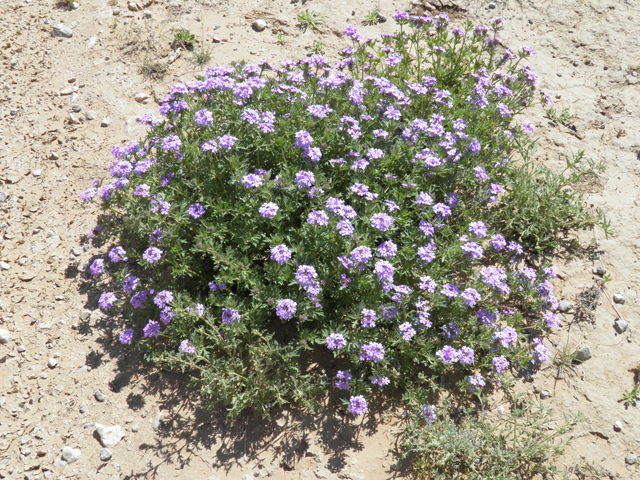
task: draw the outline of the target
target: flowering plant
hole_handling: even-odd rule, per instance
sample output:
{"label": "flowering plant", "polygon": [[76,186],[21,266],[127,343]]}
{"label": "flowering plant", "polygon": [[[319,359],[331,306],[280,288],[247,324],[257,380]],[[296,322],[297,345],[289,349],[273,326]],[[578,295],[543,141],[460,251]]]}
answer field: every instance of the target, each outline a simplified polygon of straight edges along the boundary
{"label": "flowering plant", "polygon": [[[518,182],[533,189],[541,179],[521,173],[534,125],[514,118],[536,100],[537,77],[525,59],[534,52],[526,48],[516,53],[502,47],[497,35],[502,21],[495,17],[490,27],[450,28],[446,15],[414,17],[398,12],[399,32],[376,41],[363,38],[353,26],[344,31],[353,42],[334,67],[320,54],[274,67],[269,63],[208,68],[205,78],[174,86],[160,108],[162,120],[148,113],[139,120],[150,128],[145,140],[113,148],[112,182],[98,182],[81,196],[88,201],[97,196],[106,213],[94,233],[119,241],[109,254],[109,263],[98,259],[90,271],[97,276],[112,271],[117,287],[103,293],[99,303],[103,311],[120,313],[128,324],[120,336],[121,343],[142,345],[155,360],[198,372],[204,396],[229,406],[233,415],[250,406],[265,416],[272,405],[293,401],[307,403],[330,382],[342,396],[347,410],[357,416],[366,413],[373,394],[423,388],[433,376],[455,373],[460,393],[491,388],[507,370],[529,371],[550,358],[540,335],[559,325],[552,282],[554,267],[533,268],[524,262],[524,248],[544,248],[546,236],[521,235],[537,219],[524,215],[526,203],[512,188]],[[594,223],[576,196],[557,187],[565,217],[555,223],[582,226]],[[328,367],[328,378],[318,371]]]}

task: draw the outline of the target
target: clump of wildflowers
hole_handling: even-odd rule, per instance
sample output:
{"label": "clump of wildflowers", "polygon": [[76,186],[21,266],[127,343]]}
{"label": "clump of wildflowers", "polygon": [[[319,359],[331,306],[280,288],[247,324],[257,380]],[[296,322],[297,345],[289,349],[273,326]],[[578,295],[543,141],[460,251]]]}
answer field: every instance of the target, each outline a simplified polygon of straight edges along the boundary
{"label": "clump of wildflowers", "polygon": [[[81,194],[83,201],[100,201],[107,212],[92,235],[117,238],[107,265],[99,258],[89,268],[95,277],[111,271],[122,291],[104,292],[97,303],[106,312],[117,306],[129,323],[119,337],[122,344],[144,344],[159,360],[201,369],[206,394],[231,404],[234,415],[249,405],[267,412],[267,406],[288,400],[305,401],[324,386],[320,378],[304,372],[298,363],[304,350],[331,355],[338,369],[333,383],[344,395],[345,408],[354,415],[365,414],[373,387],[420,388],[424,370],[443,375],[455,372],[462,388],[492,388],[510,368],[532,368],[549,360],[549,352],[538,337],[529,347],[517,336],[526,326],[544,330],[560,327],[550,265],[538,270],[524,264],[526,240],[512,225],[514,185],[523,181],[511,159],[529,143],[534,124],[512,119],[535,101],[537,76],[520,61],[532,53],[524,49],[518,58],[488,37],[490,28],[449,28],[447,16],[417,17],[396,13],[401,33],[383,35],[378,48],[350,26],[344,32],[351,45],[334,66],[320,54],[275,66],[264,60],[259,64],[209,68],[203,78],[174,86],[159,108],[163,118],[147,115],[140,120],[149,127],[146,139],[114,148],[110,176]],[[435,420],[435,406],[421,408],[425,421]],[[501,22],[492,24],[493,40]]]}

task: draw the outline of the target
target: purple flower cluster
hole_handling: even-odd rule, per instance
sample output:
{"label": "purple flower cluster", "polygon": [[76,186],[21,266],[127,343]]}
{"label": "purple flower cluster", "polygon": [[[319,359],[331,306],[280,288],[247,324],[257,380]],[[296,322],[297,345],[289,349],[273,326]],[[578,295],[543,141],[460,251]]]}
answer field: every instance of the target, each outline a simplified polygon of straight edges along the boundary
{"label": "purple flower cluster", "polygon": [[364,415],[368,411],[368,407],[367,403],[365,399],[361,394],[357,396],[352,396],[350,399],[350,404],[348,410],[349,412],[359,416]]}
{"label": "purple flower cluster", "polygon": [[127,261],[128,259],[126,256],[126,251],[120,246],[115,246],[109,253],[109,257],[112,263],[117,263],[121,261]]}
{"label": "purple flower cluster", "polygon": [[339,370],[336,374],[336,382],[335,384],[338,389],[342,390],[346,390],[350,389],[351,385],[350,383],[352,379],[352,375],[347,371]]}
{"label": "purple flower cluster", "polygon": [[383,231],[387,231],[394,223],[394,218],[386,213],[376,213],[371,218],[371,224],[375,229]]}
{"label": "purple flower cluster", "polygon": [[283,320],[290,320],[296,312],[297,307],[297,303],[290,299],[283,299],[278,302],[276,309],[276,313],[279,318]]}
{"label": "purple flower cluster", "polygon": [[331,333],[326,340],[328,350],[339,350],[343,348],[346,344],[346,340],[342,334]]}
{"label": "purple flower cluster", "polygon": [[274,217],[279,209],[279,208],[276,204],[271,202],[267,202],[262,205],[259,209],[259,213],[264,217],[270,219]]}
{"label": "purple flower cluster", "polygon": [[184,339],[180,344],[180,345],[179,349],[183,352],[190,354],[195,353],[195,348],[188,339]]}
{"label": "purple flower cluster", "polygon": [[203,206],[198,203],[191,205],[188,210],[188,213],[192,218],[197,219],[201,217],[205,214],[205,210]]}
{"label": "purple flower cluster", "polygon": [[380,361],[384,359],[385,351],[384,346],[377,342],[371,342],[366,344],[361,347],[361,352],[359,358],[362,361],[371,361],[376,362]]}
{"label": "purple flower cluster", "polygon": [[283,265],[291,258],[291,251],[284,245],[279,245],[272,248],[271,251],[271,259],[277,262],[278,264]]}
{"label": "purple flower cluster", "polygon": [[230,325],[234,322],[236,322],[240,320],[240,314],[237,310],[228,308],[227,308],[223,311],[222,316],[222,320],[224,324]]}

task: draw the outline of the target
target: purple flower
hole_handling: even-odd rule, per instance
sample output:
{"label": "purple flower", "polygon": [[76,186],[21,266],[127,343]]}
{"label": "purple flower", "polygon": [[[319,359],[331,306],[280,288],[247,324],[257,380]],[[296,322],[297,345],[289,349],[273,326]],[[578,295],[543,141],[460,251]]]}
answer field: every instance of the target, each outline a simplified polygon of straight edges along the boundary
{"label": "purple flower", "polygon": [[433,205],[433,200],[431,196],[427,193],[421,191],[416,201],[415,202],[416,205]]}
{"label": "purple flower", "polygon": [[139,280],[136,276],[129,275],[125,280],[124,284],[123,289],[126,293],[130,294],[138,288],[139,284]]}
{"label": "purple flower", "polygon": [[482,238],[486,236],[488,232],[486,226],[483,222],[479,221],[477,222],[471,222],[469,226],[469,228],[470,232],[480,238]]}
{"label": "purple flower", "polygon": [[106,311],[110,309],[117,300],[117,298],[114,293],[110,292],[106,292],[106,293],[101,294],[100,299],[99,297],[98,303],[101,309]]}
{"label": "purple flower", "polygon": [[232,324],[234,322],[239,321],[241,316],[240,315],[238,311],[234,309],[227,308],[223,311],[222,316],[222,322],[228,325]]}
{"label": "purple flower", "polygon": [[367,403],[365,399],[361,394],[357,396],[352,396],[350,399],[350,404],[348,410],[349,412],[359,416],[364,415],[368,410]]}
{"label": "purple flower", "polygon": [[361,246],[354,249],[351,253],[351,258],[356,265],[360,264],[361,265],[365,265],[372,258],[372,254],[371,249],[365,246]]}
{"label": "purple flower", "polygon": [[296,175],[296,182],[300,187],[304,187],[309,188],[315,183],[315,178],[313,172],[303,171],[299,171]]}
{"label": "purple flower", "polygon": [[160,326],[158,322],[153,320],[149,320],[147,325],[144,327],[143,332],[144,337],[158,336],[160,332]]}
{"label": "purple flower", "polygon": [[352,375],[347,371],[339,370],[336,375],[336,387],[341,390],[346,390],[350,389],[350,383],[352,379]]}
{"label": "purple flower", "polygon": [[507,249],[512,252],[513,252],[517,255],[522,255],[523,253],[523,248],[517,243],[512,241],[507,245]]}
{"label": "purple flower", "polygon": [[473,376],[469,376],[468,379],[470,383],[471,384],[475,386],[484,387],[486,384],[482,375],[478,372]]}
{"label": "purple flower", "polygon": [[104,260],[102,259],[96,259],[92,264],[90,267],[91,274],[94,276],[98,276],[105,271],[104,264]]}
{"label": "purple flower", "polygon": [[317,211],[313,211],[309,213],[308,219],[308,223],[312,225],[316,224],[321,225],[327,225],[329,219],[327,213],[322,210]]}
{"label": "purple flower", "polygon": [[306,149],[312,146],[313,141],[313,137],[307,132],[302,130],[295,133],[295,139],[294,146],[302,149]]}
{"label": "purple flower", "polygon": [[203,216],[205,212],[205,210],[203,206],[198,203],[191,205],[188,210],[188,214],[191,216],[195,219],[197,219]]}
{"label": "purple flower", "polygon": [[271,251],[271,259],[275,261],[279,264],[282,265],[288,261],[291,257],[291,251],[284,245],[279,245],[272,248]]}
{"label": "purple flower", "polygon": [[461,295],[466,305],[472,307],[476,305],[481,299],[480,294],[475,289],[471,288],[467,288]]}
{"label": "purple flower", "polygon": [[148,247],[150,248],[146,249],[142,256],[143,259],[152,264],[156,263],[161,257],[163,253],[163,251],[155,247]]}
{"label": "purple flower", "polygon": [[375,342],[371,342],[366,344],[361,347],[361,352],[358,360],[365,361],[371,361],[376,362],[380,361],[384,359],[385,350],[382,344]]}
{"label": "purple flower", "polygon": [[148,292],[144,290],[137,293],[130,299],[130,303],[135,307],[133,308],[142,309],[146,309],[145,305],[144,305],[148,297]]}
{"label": "purple flower", "polygon": [[209,152],[216,153],[218,149],[218,145],[216,141],[214,140],[210,140],[201,144],[201,149],[206,152]]}
{"label": "purple flower", "polygon": [[517,331],[512,327],[505,327],[500,331],[495,334],[495,338],[498,339],[502,347],[507,348],[517,343]]}
{"label": "purple flower", "polygon": [[211,126],[213,123],[213,117],[212,113],[205,109],[197,111],[194,117],[196,124],[202,127]]}
{"label": "purple flower", "polygon": [[254,174],[248,174],[242,177],[241,184],[247,188],[256,188],[262,185],[263,183],[263,179],[261,176]]}
{"label": "purple flower", "polygon": [[370,379],[373,384],[376,384],[381,387],[385,386],[390,384],[390,380],[388,377],[377,374]]}
{"label": "purple flower", "polygon": [[377,252],[380,257],[386,258],[390,258],[395,256],[397,252],[397,247],[395,243],[391,241],[385,241],[377,248]]}
{"label": "purple flower", "polygon": [[160,319],[166,326],[170,323],[174,316],[173,310],[171,306],[166,306],[161,310],[160,315]]}
{"label": "purple flower", "polygon": [[554,312],[546,310],[543,315],[543,320],[547,325],[550,328],[559,328],[560,324],[560,322],[557,316]]}
{"label": "purple flower", "polygon": [[131,344],[132,340],[133,339],[135,335],[134,330],[130,329],[127,329],[120,333],[119,338],[120,343],[128,345]]}
{"label": "purple flower", "polygon": [[451,209],[446,205],[442,203],[436,203],[432,208],[432,209],[435,214],[440,216],[444,218],[448,218],[451,214]]}
{"label": "purple flower", "polygon": [[481,167],[478,166],[474,168],[475,175],[479,180],[483,182],[486,181],[488,177],[486,171]]}
{"label": "purple flower", "polygon": [[469,242],[461,246],[464,253],[468,255],[475,260],[481,258],[483,255],[483,247],[474,242]]}
{"label": "purple flower", "polygon": [[416,333],[415,329],[413,328],[409,322],[403,322],[399,327],[400,333],[403,339],[407,341],[410,341]]}
{"label": "purple flower", "polygon": [[396,120],[400,120],[401,116],[401,111],[396,108],[392,106],[388,106],[384,112],[384,116],[389,119]]}
{"label": "purple flower", "polygon": [[548,349],[543,343],[541,338],[535,338],[532,343],[532,346],[534,346],[534,356],[537,362],[541,364],[551,359],[551,355]]}
{"label": "purple flower", "polygon": [[297,303],[290,299],[283,299],[278,302],[276,309],[276,313],[279,318],[283,320],[288,320],[292,318],[296,312],[297,307]]}
{"label": "purple flower", "polygon": [[417,251],[419,258],[427,264],[431,262],[435,259],[435,252],[436,248],[434,243],[432,243],[427,246],[423,247],[419,247]]}
{"label": "purple flower", "polygon": [[361,312],[362,316],[361,325],[366,328],[372,328],[376,326],[376,321],[377,317],[375,312],[369,309],[363,308]]}
{"label": "purple flower", "polygon": [[168,303],[172,302],[174,299],[173,293],[170,291],[164,290],[160,292],[154,297],[153,303],[154,302],[161,310]]}
{"label": "purple flower", "polygon": [[367,157],[371,160],[375,160],[380,159],[384,157],[384,153],[382,150],[375,148],[370,148],[367,153]]}
{"label": "purple flower", "polygon": [[338,222],[336,226],[337,229],[342,236],[351,236],[354,232],[354,228],[352,224],[352,223],[347,220],[343,220],[339,222]]}
{"label": "purple flower", "polygon": [[217,142],[220,148],[222,148],[226,150],[229,150],[234,146],[238,139],[236,137],[229,135],[224,135],[220,137],[218,137]]}
{"label": "purple flower", "polygon": [[87,202],[91,201],[94,197],[96,193],[96,192],[95,188],[93,188],[83,192],[80,196],[80,197],[83,201]]}
{"label": "purple flower", "polygon": [[150,186],[146,184],[141,184],[137,186],[135,192],[134,190],[134,195],[146,198],[149,197],[150,193]]}
{"label": "purple flower", "polygon": [[190,354],[195,353],[195,346],[192,345],[188,339],[184,339],[180,344],[180,347],[179,347],[182,352],[188,353]]}
{"label": "purple flower", "polygon": [[497,357],[496,356],[493,360],[493,364],[495,368],[497,373],[501,373],[505,371],[509,366],[510,364],[508,360],[503,356],[502,355]]}
{"label": "purple flower", "polygon": [[472,349],[464,345],[458,352],[458,359],[461,365],[469,365],[474,363],[475,359],[475,355],[473,349]]}
{"label": "purple flower", "polygon": [[545,275],[546,276],[550,278],[554,278],[557,276],[558,272],[556,267],[552,265],[552,266],[545,268],[543,268],[543,272]]}
{"label": "purple flower", "polygon": [[342,334],[333,333],[328,336],[326,340],[327,344],[327,348],[330,350],[342,349],[346,344],[346,340]]}
{"label": "purple flower", "polygon": [[374,272],[378,277],[381,282],[391,284],[393,283],[394,268],[392,264],[385,260],[381,260],[375,263]]}
{"label": "purple flower", "polygon": [[504,283],[507,278],[507,274],[502,269],[495,267],[488,267],[481,270],[480,273],[484,283],[488,286],[494,288],[501,293],[508,294],[510,291],[509,287]]}
{"label": "purple flower", "polygon": [[312,116],[318,118],[323,119],[330,113],[334,111],[327,105],[310,105],[307,109]]}
{"label": "purple flower", "polygon": [[112,263],[117,263],[121,261],[127,261],[126,252],[121,246],[116,246],[109,252],[109,256]]}
{"label": "purple flower", "polygon": [[259,212],[263,217],[271,219],[275,216],[279,208],[276,204],[271,202],[266,202],[268,203],[264,203],[259,209]]}
{"label": "purple flower", "polygon": [[393,18],[397,21],[406,21],[410,19],[410,15],[405,11],[397,11],[393,16]]}
{"label": "purple flower", "polygon": [[458,296],[459,291],[458,287],[452,284],[446,283],[441,289],[441,294],[449,298],[454,298]]}
{"label": "purple flower", "polygon": [[419,230],[427,237],[431,237],[434,233],[434,225],[421,220],[420,223]]}
{"label": "purple flower", "polygon": [[179,153],[181,144],[181,140],[175,135],[170,135],[163,140],[162,145],[163,150],[168,152],[172,151],[178,153]]}
{"label": "purple flower", "polygon": [[447,345],[446,345],[441,349],[436,352],[436,357],[446,365],[456,362],[458,359],[459,352],[452,347]]}
{"label": "purple flower", "polygon": [[496,234],[491,237],[491,242],[492,246],[495,251],[500,251],[504,249],[506,247],[507,243],[505,239],[502,235],[498,234]]}
{"label": "purple flower", "polygon": [[296,276],[296,284],[303,286],[310,286],[315,285],[317,277],[317,273],[314,267],[306,265],[302,265],[297,269]]}
{"label": "purple flower", "polygon": [[433,423],[436,419],[436,408],[433,404],[428,406],[420,405],[423,410],[421,417],[424,418],[427,423]]}
{"label": "purple flower", "polygon": [[382,231],[386,231],[392,226],[394,222],[394,218],[389,215],[385,213],[379,213],[371,216],[371,225],[375,228]]}

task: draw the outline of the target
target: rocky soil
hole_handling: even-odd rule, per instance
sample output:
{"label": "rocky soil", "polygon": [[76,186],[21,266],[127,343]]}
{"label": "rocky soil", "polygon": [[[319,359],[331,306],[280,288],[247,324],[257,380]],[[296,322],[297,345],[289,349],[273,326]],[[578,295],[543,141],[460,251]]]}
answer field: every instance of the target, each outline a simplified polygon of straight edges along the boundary
{"label": "rocky soil", "polygon": [[[392,21],[369,27],[361,26],[366,14],[376,8],[388,19],[398,9],[445,11],[456,21],[486,22],[494,15],[505,18],[504,46],[530,45],[539,53],[530,60],[544,90],[551,92],[557,113],[566,108],[575,118],[552,123],[539,108],[528,116],[537,125],[538,161],[557,167],[578,151],[608,167],[603,176],[575,187],[585,194],[585,201],[610,219],[616,235],[606,238],[602,231],[579,232],[578,239],[591,250],[585,256],[562,256],[555,260],[562,274],[556,283],[557,297],[564,300],[563,327],[548,339],[552,352],[580,350],[585,362],[561,372],[551,365],[519,387],[561,413],[583,411],[586,419],[573,433],[573,443],[561,461],[569,469],[579,464],[594,463],[610,478],[637,479],[640,448],[640,408],[621,403],[622,393],[635,385],[633,368],[640,364],[639,300],[640,142],[640,4],[639,0],[445,1],[389,1],[287,0],[165,1],[81,0],[75,3],[44,0],[0,2],[0,414],[0,478],[25,479],[243,478],[270,477],[277,479],[316,478],[368,479],[401,478],[408,473],[395,464],[399,418],[390,416],[355,424],[331,410],[311,418],[284,411],[270,423],[245,418],[227,423],[221,415],[200,410],[183,377],[156,370],[115,340],[120,327],[96,308],[100,287],[85,274],[89,263],[106,252],[86,240],[99,211],[78,199],[95,178],[107,175],[111,146],[145,135],[136,118],[144,112],[157,112],[157,103],[170,86],[204,72],[192,52],[171,48],[174,32],[183,27],[203,39],[202,47],[214,56],[208,65],[266,58],[272,61],[303,56],[318,41],[329,54],[347,45],[340,32],[353,23],[372,36],[393,28]],[[308,8],[327,17],[318,32],[300,32],[295,16]],[[163,79],[149,77],[157,64],[167,68]],[[604,277],[609,280],[604,290],[587,290]],[[595,309],[581,308],[590,299]]]}

